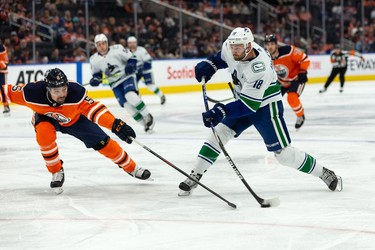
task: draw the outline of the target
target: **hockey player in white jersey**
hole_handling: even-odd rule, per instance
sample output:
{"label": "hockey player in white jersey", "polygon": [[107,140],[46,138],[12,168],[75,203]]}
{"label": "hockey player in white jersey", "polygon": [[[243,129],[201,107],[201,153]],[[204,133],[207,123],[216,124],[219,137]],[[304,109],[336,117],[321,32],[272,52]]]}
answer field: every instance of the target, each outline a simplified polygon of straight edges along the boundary
{"label": "hockey player in white jersey", "polygon": [[137,70],[136,74],[137,78],[137,83],[143,79],[145,84],[148,89],[160,98],[162,106],[166,102],[166,98],[164,94],[156,84],[155,85],[152,69],[152,57],[143,46],[138,46],[137,38],[131,35],[127,40],[127,46],[130,50],[137,58]]}
{"label": "hockey player in white jersey", "polygon": [[150,113],[139,95],[138,88],[136,82],[136,67],[137,61],[135,56],[126,48],[119,44],[108,46],[108,38],[103,34],[96,35],[94,40],[97,52],[90,57],[91,72],[93,77],[90,81],[90,86],[97,86],[101,83],[103,78],[107,80],[115,96],[121,107],[124,107],[132,116],[136,121],[143,124],[145,132],[151,133],[155,123],[153,116]]}
{"label": "hockey player in white jersey", "polygon": [[[268,151],[273,152],[276,158],[280,164],[291,167],[305,173],[321,178],[331,191],[342,191],[342,179],[332,171],[324,167],[312,156],[290,145],[291,141],[283,115],[284,110],[281,98],[280,87],[277,81],[277,75],[273,67],[270,54],[255,42],[251,29],[238,27],[232,31],[227,40],[223,43],[222,50],[196,65],[195,70],[196,78],[200,83],[204,79],[208,82],[218,69],[229,68],[235,85],[236,100],[226,104],[218,103],[207,112],[202,113],[203,120],[205,127],[215,126],[221,141],[225,144],[231,139],[239,136],[245,130],[253,125],[262,137]],[[200,150],[190,176],[196,180],[200,180],[209,167],[215,162],[221,151],[220,147],[214,135],[210,133]],[[193,189],[197,187],[197,183],[189,178],[179,184],[180,196],[190,195]]]}

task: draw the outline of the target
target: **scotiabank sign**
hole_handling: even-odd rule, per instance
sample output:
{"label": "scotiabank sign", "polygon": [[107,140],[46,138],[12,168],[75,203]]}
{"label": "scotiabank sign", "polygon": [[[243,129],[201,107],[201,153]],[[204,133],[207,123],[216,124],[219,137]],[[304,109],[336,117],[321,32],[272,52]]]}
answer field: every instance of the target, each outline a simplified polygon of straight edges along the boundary
{"label": "scotiabank sign", "polygon": [[156,83],[166,83],[166,85],[172,85],[172,82],[183,84],[192,84],[195,80],[195,74],[194,69],[196,65],[200,60],[159,60],[159,61],[153,61],[154,75]]}
{"label": "scotiabank sign", "polygon": [[[190,85],[196,83],[195,74],[195,65],[205,59],[186,59],[184,60],[159,60],[153,62],[155,81],[159,86],[184,85]],[[219,70],[215,75],[210,82],[217,82],[221,83],[223,82],[230,81],[231,77],[229,73],[228,75],[225,70]]]}
{"label": "scotiabank sign", "polygon": [[185,79],[183,78],[189,79],[193,79],[195,75],[194,68],[195,67],[191,67],[185,66],[182,68],[175,67],[171,66],[168,66],[167,71],[167,78],[168,80]]}

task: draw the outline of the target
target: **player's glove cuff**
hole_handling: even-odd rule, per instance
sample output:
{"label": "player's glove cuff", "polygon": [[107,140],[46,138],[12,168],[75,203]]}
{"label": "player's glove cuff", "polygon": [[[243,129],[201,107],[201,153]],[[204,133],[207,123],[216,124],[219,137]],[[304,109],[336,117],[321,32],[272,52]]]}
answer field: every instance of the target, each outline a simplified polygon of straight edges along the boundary
{"label": "player's glove cuff", "polygon": [[136,135],[134,130],[123,121],[120,119],[118,119],[116,118],[112,126],[112,132],[116,134],[120,139],[130,144],[132,143],[132,139],[129,137],[136,138]]}
{"label": "player's glove cuff", "polygon": [[206,112],[202,113],[203,122],[206,127],[216,126],[216,125],[222,121],[222,120],[226,115],[226,109],[225,105],[221,103],[216,103],[213,108]]}

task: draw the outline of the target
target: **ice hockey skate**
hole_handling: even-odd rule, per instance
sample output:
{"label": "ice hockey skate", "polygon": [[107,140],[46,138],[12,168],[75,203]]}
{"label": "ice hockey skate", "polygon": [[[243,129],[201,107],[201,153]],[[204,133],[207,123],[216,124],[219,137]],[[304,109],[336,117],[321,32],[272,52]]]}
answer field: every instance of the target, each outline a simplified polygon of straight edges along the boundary
{"label": "ice hockey skate", "polygon": [[305,119],[305,116],[304,115],[300,117],[297,117],[297,122],[296,120],[295,128],[297,129],[301,128],[304,123]]}
{"label": "ice hockey skate", "polygon": [[320,90],[319,89],[319,93],[323,93],[327,91],[327,90],[328,89],[324,88]]}
{"label": "ice hockey skate", "polygon": [[149,177],[151,177],[151,172],[149,170],[141,168],[141,167],[136,166],[134,170],[128,174],[135,178],[143,180],[146,180],[153,181],[153,179]]}
{"label": "ice hockey skate", "polygon": [[54,191],[57,194],[61,194],[63,192],[63,188],[62,187],[65,180],[64,175],[64,171],[63,166],[59,171],[53,174],[52,175],[52,180],[50,184],[50,186]]}
{"label": "ice hockey skate", "polygon": [[154,132],[153,130],[154,124],[155,126],[155,121],[152,115],[150,114],[149,114],[145,117],[144,118],[144,129],[146,133],[150,133],[149,134]]}
{"label": "ice hockey skate", "polygon": [[332,171],[324,167],[323,166],[323,171],[321,176],[320,177],[326,184],[331,191],[342,191],[343,188],[342,179],[340,176],[338,176]]}
{"label": "ice hockey skate", "polygon": [[[187,179],[179,184],[179,188],[180,190],[178,196],[187,196],[191,195],[192,191],[196,188],[198,184],[194,181],[189,178],[187,178]],[[199,181],[202,177],[202,175],[197,173],[197,174],[192,171],[192,174],[191,172],[190,177],[197,181]]]}
{"label": "ice hockey skate", "polygon": [[5,105],[4,108],[3,113],[5,116],[9,116],[10,114],[10,109],[8,105]]}

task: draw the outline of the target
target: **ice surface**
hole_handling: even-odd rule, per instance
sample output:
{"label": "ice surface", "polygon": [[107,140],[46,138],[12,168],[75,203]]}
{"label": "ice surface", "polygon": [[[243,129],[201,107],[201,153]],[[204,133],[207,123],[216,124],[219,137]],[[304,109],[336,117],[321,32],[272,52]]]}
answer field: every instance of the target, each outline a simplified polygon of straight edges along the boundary
{"label": "ice surface", "polygon": [[[239,138],[228,143],[226,147],[234,162],[255,192],[263,198],[280,197],[281,205],[275,208],[261,208],[247,190],[222,155],[216,163],[202,178],[202,182],[238,207],[234,209],[199,186],[191,197],[178,197],[178,184],[186,178],[174,169],[135,143],[130,145],[121,142],[113,135],[138,163],[152,171],[154,182],[147,182],[133,179],[104,157],[85,146],[73,137],[58,134],[59,151],[64,164],[66,178],[63,194],[57,195],[48,187],[52,176],[46,169],[34,136],[33,128],[30,123],[31,111],[24,107],[11,105],[11,117],[0,117],[0,249],[216,249],[375,249],[375,190],[374,186],[375,170],[375,82],[352,82],[346,84],[344,93],[339,93],[338,83],[332,84],[325,94],[317,93],[323,85],[307,85],[302,96],[306,117],[305,125],[298,131],[294,130],[295,117],[284,96],[285,116],[294,145],[316,157],[321,163],[343,177],[344,189],[341,193],[329,191],[321,180],[280,165],[266,149],[255,129],[251,128]],[[157,96],[144,96],[144,100],[156,119],[155,134],[145,134],[141,126],[135,123],[113,99],[102,100],[116,116],[128,121],[136,131],[138,140],[183,170],[189,173],[202,143],[211,130],[203,127],[200,114],[204,110],[202,94],[198,93],[167,95],[166,106],[160,106]],[[211,98],[220,99],[230,97],[229,91],[208,91]]]}

